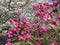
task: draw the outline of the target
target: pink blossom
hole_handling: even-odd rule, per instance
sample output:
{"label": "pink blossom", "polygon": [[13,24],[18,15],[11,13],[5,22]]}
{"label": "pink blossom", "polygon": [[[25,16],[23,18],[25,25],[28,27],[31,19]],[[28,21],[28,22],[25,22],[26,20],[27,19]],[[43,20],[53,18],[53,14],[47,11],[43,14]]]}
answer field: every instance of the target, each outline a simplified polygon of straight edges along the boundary
{"label": "pink blossom", "polygon": [[40,12],[35,12],[35,16],[40,16]]}
{"label": "pink blossom", "polygon": [[19,28],[21,26],[16,24],[15,27],[15,28]]}
{"label": "pink blossom", "polygon": [[12,35],[14,33],[11,31],[9,31],[9,34]]}
{"label": "pink blossom", "polygon": [[16,33],[17,31],[17,33],[21,31],[21,28],[17,28]]}
{"label": "pink blossom", "polygon": [[19,36],[18,39],[20,41],[24,41],[25,39],[25,37],[23,36]]}
{"label": "pink blossom", "polygon": [[26,33],[23,31],[22,30],[21,35],[24,35]]}
{"label": "pink blossom", "polygon": [[25,24],[27,20],[25,19],[27,18],[21,18],[20,20]]}
{"label": "pink blossom", "polygon": [[15,45],[13,43],[9,42],[8,42],[4,45]]}
{"label": "pink blossom", "polygon": [[20,21],[16,18],[14,18],[12,19],[16,22]]}
{"label": "pink blossom", "polygon": [[11,31],[13,31],[15,29],[12,27],[8,29]]}
{"label": "pink blossom", "polygon": [[17,29],[13,27],[12,29],[12,27],[8,29],[12,32],[15,32]]}
{"label": "pink blossom", "polygon": [[9,21],[11,25],[12,23],[13,25],[13,21],[14,22],[12,18],[11,17]]}
{"label": "pink blossom", "polygon": [[57,45],[57,43],[53,42],[50,44],[48,45]]}
{"label": "pink blossom", "polygon": [[60,15],[56,18],[60,19]]}
{"label": "pink blossom", "polygon": [[34,41],[34,44],[37,45],[41,45],[41,43],[37,41]]}
{"label": "pink blossom", "polygon": [[54,17],[53,16],[52,12],[48,12],[48,14],[50,17]]}
{"label": "pink blossom", "polygon": [[23,22],[20,22],[20,25],[23,25]]}
{"label": "pink blossom", "polygon": [[25,37],[27,39],[28,39],[32,36],[30,34],[26,34]]}
{"label": "pink blossom", "polygon": [[53,12],[58,12],[57,8],[53,8]]}
{"label": "pink blossom", "polygon": [[38,9],[40,7],[36,4],[34,4],[32,5],[33,9]]}
{"label": "pink blossom", "polygon": [[27,34],[29,31],[29,29],[26,28],[25,31]]}
{"label": "pink blossom", "polygon": [[47,32],[47,27],[43,26],[44,27],[41,27],[40,31]]}
{"label": "pink blossom", "polygon": [[28,22],[26,22],[25,26],[28,27],[30,27],[30,23]]}
{"label": "pink blossom", "polygon": [[14,36],[10,34],[9,33],[8,37],[11,38]]}
{"label": "pink blossom", "polygon": [[13,32],[16,32],[17,30],[18,29],[14,28]]}
{"label": "pink blossom", "polygon": [[44,22],[49,23],[50,21],[50,17],[46,16],[44,16],[43,19]]}
{"label": "pink blossom", "polygon": [[19,12],[15,15],[20,16],[21,13]]}
{"label": "pink blossom", "polygon": [[7,36],[7,32],[3,32],[3,35],[6,36]]}
{"label": "pink blossom", "polygon": [[39,26],[39,24],[37,23],[35,24],[33,24],[34,29],[35,28],[38,28]]}
{"label": "pink blossom", "polygon": [[20,22],[19,21],[14,23],[16,23],[16,25],[20,25]]}
{"label": "pink blossom", "polygon": [[57,3],[60,4],[60,2]]}
{"label": "pink blossom", "polygon": [[53,6],[57,6],[58,2],[56,1],[54,1],[53,4]]}
{"label": "pink blossom", "polygon": [[55,25],[57,25],[58,24],[58,20],[54,19],[53,19],[51,23]]}
{"label": "pink blossom", "polygon": [[35,16],[38,16],[43,17],[44,13],[42,12],[35,12]]}

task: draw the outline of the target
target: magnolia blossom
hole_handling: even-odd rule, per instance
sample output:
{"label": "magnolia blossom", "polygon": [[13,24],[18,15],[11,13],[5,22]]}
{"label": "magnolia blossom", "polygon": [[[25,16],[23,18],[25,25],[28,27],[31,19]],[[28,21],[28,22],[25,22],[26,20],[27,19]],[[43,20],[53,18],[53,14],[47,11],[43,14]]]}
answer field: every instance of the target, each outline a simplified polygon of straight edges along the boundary
{"label": "magnolia blossom", "polygon": [[53,7],[53,12],[58,12],[56,6],[54,9]]}
{"label": "magnolia blossom", "polygon": [[25,37],[27,39],[28,39],[32,36],[30,34],[26,34]]}
{"label": "magnolia blossom", "polygon": [[35,16],[40,16],[42,14],[39,12],[35,12]]}
{"label": "magnolia blossom", "polygon": [[21,35],[24,35],[26,33],[23,31],[22,30]]}
{"label": "magnolia blossom", "polygon": [[16,32],[17,29],[13,27],[12,27],[8,29],[12,32]]}
{"label": "magnolia blossom", "polygon": [[16,22],[20,21],[16,18],[14,18],[12,19]]}
{"label": "magnolia blossom", "polygon": [[20,12],[19,12],[15,15],[20,16]]}
{"label": "magnolia blossom", "polygon": [[25,26],[28,27],[30,27],[30,23],[28,22],[26,22]]}
{"label": "magnolia blossom", "polygon": [[15,28],[19,28],[21,26],[16,24],[15,27]]}
{"label": "magnolia blossom", "polygon": [[17,28],[17,31],[20,32],[21,30],[21,28]]}
{"label": "magnolia blossom", "polygon": [[54,19],[51,21],[52,24],[57,25],[58,24],[58,20]]}
{"label": "magnolia blossom", "polygon": [[31,31],[27,28],[25,28],[25,32],[28,33]]}
{"label": "magnolia blossom", "polygon": [[9,34],[13,35],[13,32],[11,31],[9,31]]}
{"label": "magnolia blossom", "polygon": [[13,21],[14,22],[12,18],[11,17],[9,21],[11,25],[12,23],[13,25]]}
{"label": "magnolia blossom", "polygon": [[11,38],[14,36],[11,34],[9,34],[8,37]]}
{"label": "magnolia blossom", "polygon": [[39,24],[37,23],[35,24],[33,24],[34,29],[35,28],[38,28],[39,26]]}
{"label": "magnolia blossom", "polygon": [[53,42],[50,44],[48,45],[57,45],[57,43]]}
{"label": "magnolia blossom", "polygon": [[57,6],[58,4],[57,0],[56,2],[55,0],[53,3],[53,6]]}
{"label": "magnolia blossom", "polygon": [[18,39],[20,41],[24,41],[25,39],[25,37],[23,36],[19,36]]}
{"label": "magnolia blossom", "polygon": [[13,43],[9,42],[8,42],[4,45],[15,45]]}
{"label": "magnolia blossom", "polygon": [[44,27],[41,27],[40,31],[47,32],[47,27],[43,26]]}
{"label": "magnolia blossom", "polygon": [[40,7],[36,4],[32,4],[33,9],[38,9]]}
{"label": "magnolia blossom", "polygon": [[20,22],[20,25],[23,25],[23,22]]}
{"label": "magnolia blossom", "polygon": [[56,18],[60,19],[60,15]]}
{"label": "magnolia blossom", "polygon": [[41,45],[41,43],[37,41],[34,41],[34,44],[37,45]]}
{"label": "magnolia blossom", "polygon": [[20,25],[20,22],[19,21],[14,23],[17,25]]}
{"label": "magnolia blossom", "polygon": [[50,20],[48,16],[44,16],[43,19],[44,22],[49,23]]}
{"label": "magnolia blossom", "polygon": [[10,27],[9,30],[12,31],[15,29],[12,27]]}
{"label": "magnolia blossom", "polygon": [[7,32],[5,30],[3,33],[4,36],[7,36]]}

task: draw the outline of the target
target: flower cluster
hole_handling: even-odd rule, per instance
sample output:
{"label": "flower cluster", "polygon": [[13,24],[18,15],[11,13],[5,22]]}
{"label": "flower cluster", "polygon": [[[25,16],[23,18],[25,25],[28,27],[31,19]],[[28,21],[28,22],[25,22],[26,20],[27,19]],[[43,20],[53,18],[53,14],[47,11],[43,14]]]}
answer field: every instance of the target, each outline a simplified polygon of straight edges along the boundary
{"label": "flower cluster", "polygon": [[[49,3],[38,3],[38,4],[34,4],[32,6],[34,10],[34,14],[35,14],[34,21],[35,24],[39,24],[39,27],[37,27],[37,30],[39,30],[38,33],[36,35],[38,34],[38,36],[42,37],[43,38],[45,36],[45,33],[49,34],[49,31],[52,31],[56,29],[52,29],[51,25],[58,26],[59,24],[60,15],[57,15],[57,16],[55,15],[56,13],[55,12],[58,12],[58,10],[57,10],[56,6],[58,5],[58,2],[53,2],[52,4],[49,4]],[[53,41],[51,41],[51,39],[52,38],[51,35],[49,35],[47,36],[48,38],[47,39],[50,39],[51,42],[50,43],[51,43],[50,45],[59,45],[56,42],[55,43]],[[42,45],[45,45],[45,43],[44,44],[42,43],[41,44],[36,44],[36,45],[41,45],[42,44]],[[45,39],[46,37],[44,38]],[[49,40],[47,42],[48,42]],[[33,28],[34,28],[34,27]],[[51,32],[50,32],[51,33]],[[54,32],[53,33],[54,33]],[[55,40],[54,41],[55,41]],[[51,43],[52,42],[52,43]],[[47,44],[46,45],[47,45]],[[49,45],[49,44],[48,45]]]}
{"label": "flower cluster", "polygon": [[[8,33],[5,32],[4,34],[6,37],[7,35],[9,39],[10,37],[10,39],[14,37],[16,37],[18,41],[22,42],[22,44],[20,45],[24,44],[23,45],[26,43],[31,41],[31,43],[32,43],[33,41],[34,45],[57,45],[57,43],[54,37],[56,33],[54,32],[57,32],[53,29],[52,29],[51,25],[59,26],[57,25],[59,25],[60,15],[58,16],[55,15],[55,12],[57,12],[57,8],[52,8],[54,7],[59,3],[55,2],[51,4],[47,3],[45,3],[41,4],[43,3],[34,4],[32,5],[34,14],[35,14],[35,18],[34,16],[33,20],[29,21],[28,22],[26,18],[20,18],[21,14],[20,12],[17,13],[17,17],[19,18],[11,18],[9,21],[11,25],[15,25],[11,27],[10,26]],[[8,42],[4,45],[14,45],[12,43]],[[51,35],[51,33],[52,33],[52,34]],[[47,42],[46,43],[46,41],[47,41]],[[27,45],[28,45],[28,44],[27,43]],[[30,44],[30,45],[31,45],[31,44]]]}

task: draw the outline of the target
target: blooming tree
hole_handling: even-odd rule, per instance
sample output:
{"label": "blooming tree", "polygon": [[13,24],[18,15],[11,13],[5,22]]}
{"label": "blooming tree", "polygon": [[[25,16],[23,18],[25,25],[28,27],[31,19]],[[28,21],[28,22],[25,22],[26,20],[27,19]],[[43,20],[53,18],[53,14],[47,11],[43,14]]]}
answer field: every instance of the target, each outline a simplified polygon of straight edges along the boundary
{"label": "blooming tree", "polygon": [[36,16],[32,19],[34,20],[29,21],[24,17],[25,18],[20,18],[21,14],[19,11],[16,15],[17,18],[10,18],[9,22],[10,22],[11,25],[15,25],[11,27],[10,27],[7,33],[6,31],[4,34],[4,36],[8,36],[7,43],[4,45],[14,45],[12,40],[11,40],[14,36],[16,40],[14,40],[20,42],[20,45],[57,45],[60,43],[56,40],[59,40],[58,36],[59,38],[58,31],[59,30],[54,29],[54,26],[58,26],[59,28],[59,24],[60,16],[56,16],[55,13],[56,11],[57,13],[57,9],[52,7],[56,6],[57,4],[59,3],[55,2],[51,4],[47,3],[40,3],[34,4],[32,5],[34,14]]}

